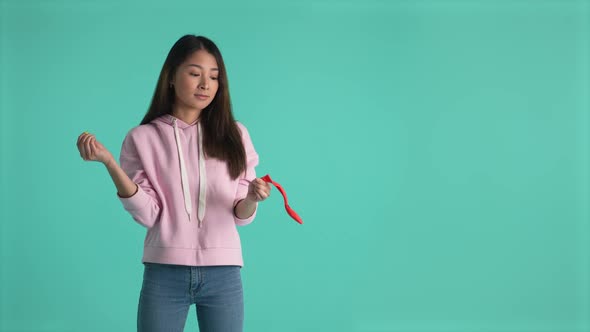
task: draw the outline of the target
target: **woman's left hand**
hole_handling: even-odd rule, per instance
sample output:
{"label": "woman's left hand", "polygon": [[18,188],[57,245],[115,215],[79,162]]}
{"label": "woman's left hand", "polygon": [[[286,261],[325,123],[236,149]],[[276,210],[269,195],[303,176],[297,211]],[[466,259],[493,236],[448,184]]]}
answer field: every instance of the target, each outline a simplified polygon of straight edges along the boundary
{"label": "woman's left hand", "polygon": [[264,200],[270,196],[271,187],[270,184],[266,182],[259,178],[255,178],[255,179],[251,181],[249,185],[247,197],[246,198],[254,202],[258,202]]}

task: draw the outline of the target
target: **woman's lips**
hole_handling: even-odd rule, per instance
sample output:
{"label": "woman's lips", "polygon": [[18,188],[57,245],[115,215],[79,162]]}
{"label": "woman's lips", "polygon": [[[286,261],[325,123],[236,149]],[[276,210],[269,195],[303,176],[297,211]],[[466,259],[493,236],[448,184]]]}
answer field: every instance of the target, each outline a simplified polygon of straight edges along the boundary
{"label": "woman's lips", "polygon": [[194,95],[199,99],[204,100],[208,98],[208,96],[202,95]]}

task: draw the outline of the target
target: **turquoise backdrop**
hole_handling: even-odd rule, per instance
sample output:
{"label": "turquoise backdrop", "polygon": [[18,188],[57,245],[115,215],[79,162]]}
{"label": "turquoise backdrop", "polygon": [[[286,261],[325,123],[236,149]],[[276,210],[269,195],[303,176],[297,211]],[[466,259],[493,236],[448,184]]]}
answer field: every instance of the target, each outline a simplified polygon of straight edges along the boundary
{"label": "turquoise backdrop", "polygon": [[[0,13],[1,141],[1,196],[0,331],[135,331],[137,307],[143,272],[141,261],[145,231],[123,208],[104,165],[81,160],[75,141],[84,129],[93,133],[118,158],[122,141],[129,128],[138,125],[147,110],[162,64],[173,43],[186,33],[208,36],[218,44],[226,61],[235,116],[248,127],[261,160],[257,175],[271,174],[287,191],[291,205],[306,222],[301,226],[287,216],[277,189],[261,206],[255,222],[239,229],[244,250],[245,332],[341,331],[346,332],[590,332],[590,217],[589,213],[590,91],[590,0],[458,0],[178,1],[2,0]],[[186,331],[198,331],[194,305],[186,322]]]}

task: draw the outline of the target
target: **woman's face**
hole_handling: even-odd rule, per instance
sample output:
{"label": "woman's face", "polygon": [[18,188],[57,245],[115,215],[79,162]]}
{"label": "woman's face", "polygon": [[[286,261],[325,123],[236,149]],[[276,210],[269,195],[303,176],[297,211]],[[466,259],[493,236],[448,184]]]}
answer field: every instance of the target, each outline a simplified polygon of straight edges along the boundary
{"label": "woman's face", "polygon": [[219,86],[218,79],[218,75],[219,71],[215,57],[209,53],[203,50],[198,50],[188,57],[186,61],[179,66],[174,76],[173,83],[176,96],[176,104],[180,103],[190,108],[201,110],[208,106],[216,95]]}

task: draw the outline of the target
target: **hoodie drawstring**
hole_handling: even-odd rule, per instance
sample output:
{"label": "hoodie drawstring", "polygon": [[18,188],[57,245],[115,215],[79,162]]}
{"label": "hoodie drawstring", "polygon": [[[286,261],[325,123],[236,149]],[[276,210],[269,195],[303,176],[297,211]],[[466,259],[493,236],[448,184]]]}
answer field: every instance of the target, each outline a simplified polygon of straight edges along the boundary
{"label": "hoodie drawstring", "polygon": [[198,214],[199,226],[200,228],[205,214],[207,181],[206,172],[203,144],[202,145],[203,140],[201,123],[200,120],[197,124],[198,128],[198,139],[199,161],[199,197]]}
{"label": "hoodie drawstring", "polygon": [[[199,189],[198,220],[198,226],[201,227],[205,212],[206,198],[206,176],[204,156],[202,141],[202,129],[199,121],[197,124],[198,136],[199,164]],[[179,133],[175,117],[172,117],[176,143],[178,151],[180,162],[181,179],[183,191],[185,209],[189,218],[189,222],[191,221],[192,207],[192,202],[189,187],[187,173],[182,150]]]}

